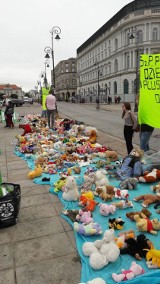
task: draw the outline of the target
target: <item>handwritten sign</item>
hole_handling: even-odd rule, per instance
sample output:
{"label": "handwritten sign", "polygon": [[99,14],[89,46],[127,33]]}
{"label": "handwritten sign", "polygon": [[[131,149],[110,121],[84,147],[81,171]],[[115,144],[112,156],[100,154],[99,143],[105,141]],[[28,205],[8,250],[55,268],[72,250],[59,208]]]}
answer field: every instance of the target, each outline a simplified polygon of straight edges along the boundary
{"label": "handwritten sign", "polygon": [[147,124],[151,126],[156,128],[160,128],[160,54],[144,54],[140,56],[140,94],[138,112],[138,119],[140,124]]}

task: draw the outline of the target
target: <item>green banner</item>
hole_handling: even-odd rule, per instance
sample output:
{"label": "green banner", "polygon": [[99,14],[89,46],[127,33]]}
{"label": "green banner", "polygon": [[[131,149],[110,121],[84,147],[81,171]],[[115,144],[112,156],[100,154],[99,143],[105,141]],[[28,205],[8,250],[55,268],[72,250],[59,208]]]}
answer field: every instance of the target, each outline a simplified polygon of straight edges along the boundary
{"label": "green banner", "polygon": [[138,120],[140,124],[147,124],[151,126],[156,128],[160,128],[160,54],[144,54],[140,56],[140,95],[139,99],[138,116]]}
{"label": "green banner", "polygon": [[48,95],[49,91],[50,90],[43,87],[42,90],[42,109],[45,110],[46,110],[46,104],[45,106],[46,100],[46,96]]}

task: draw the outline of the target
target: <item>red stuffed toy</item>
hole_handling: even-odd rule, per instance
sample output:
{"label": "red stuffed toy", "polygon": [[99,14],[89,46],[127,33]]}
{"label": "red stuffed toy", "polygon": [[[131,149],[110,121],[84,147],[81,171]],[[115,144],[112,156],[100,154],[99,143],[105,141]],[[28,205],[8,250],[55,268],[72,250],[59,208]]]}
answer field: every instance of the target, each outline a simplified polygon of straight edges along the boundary
{"label": "red stuffed toy", "polygon": [[160,180],[160,170],[156,169],[154,169],[150,172],[146,172],[145,171],[144,176],[139,177],[139,181],[145,183],[150,183],[155,182],[159,180]]}
{"label": "red stuffed toy", "polygon": [[28,133],[32,133],[32,129],[29,124],[26,124],[24,127],[24,131],[22,135],[20,136],[23,136]]}

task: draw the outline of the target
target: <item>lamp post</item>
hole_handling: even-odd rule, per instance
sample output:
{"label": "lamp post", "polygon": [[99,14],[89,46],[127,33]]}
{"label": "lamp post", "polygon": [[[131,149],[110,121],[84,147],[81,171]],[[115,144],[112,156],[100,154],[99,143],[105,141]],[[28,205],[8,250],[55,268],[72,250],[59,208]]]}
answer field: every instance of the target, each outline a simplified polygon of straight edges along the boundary
{"label": "lamp post", "polygon": [[49,62],[47,59],[44,64],[45,64],[45,68],[44,79],[44,85],[46,89],[48,85],[47,77],[46,68],[49,67]]}
{"label": "lamp post", "polygon": [[49,56],[50,53],[52,57],[52,70],[53,68],[52,73],[52,87],[55,88],[55,77],[54,62],[54,49],[53,42],[54,36],[52,35],[56,34],[55,39],[57,40],[61,39],[60,38],[59,34],[61,33],[61,29],[57,26],[55,26],[51,29],[50,34],[51,32],[51,39],[52,47],[47,46],[44,50],[46,54],[45,57],[45,58],[49,59],[47,58],[50,58],[50,54]]}

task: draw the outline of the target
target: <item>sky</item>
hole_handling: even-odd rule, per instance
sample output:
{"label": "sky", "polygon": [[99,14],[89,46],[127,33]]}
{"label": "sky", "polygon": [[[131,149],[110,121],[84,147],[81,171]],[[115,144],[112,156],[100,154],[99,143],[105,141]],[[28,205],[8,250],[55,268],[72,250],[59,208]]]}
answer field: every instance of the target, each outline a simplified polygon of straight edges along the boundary
{"label": "sky", "polygon": [[[3,0],[1,3],[0,30],[0,84],[15,84],[23,89],[23,91],[27,92],[35,88],[40,78],[41,73],[45,71],[45,54],[44,49],[47,45],[51,47],[51,29],[56,26],[61,27],[60,41],[53,40],[55,67],[58,62],[72,57],[76,57],[76,49],[80,46],[123,7],[133,1],[129,0],[116,0],[112,1],[106,0],[36,0]],[[47,78],[50,83],[51,79],[51,70],[52,62],[50,58],[50,67],[46,68],[47,72]]]}

